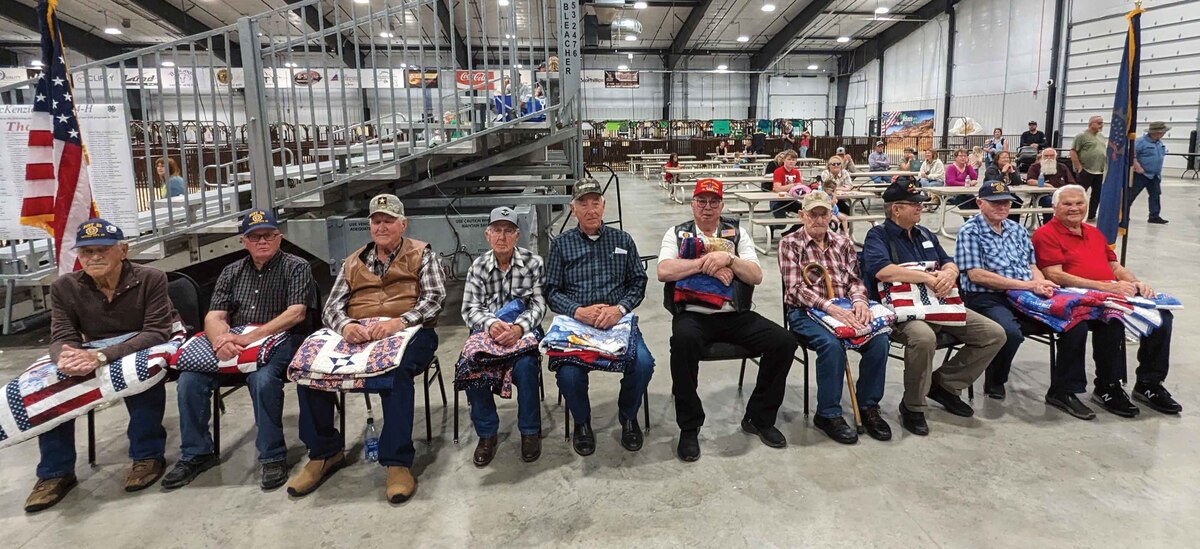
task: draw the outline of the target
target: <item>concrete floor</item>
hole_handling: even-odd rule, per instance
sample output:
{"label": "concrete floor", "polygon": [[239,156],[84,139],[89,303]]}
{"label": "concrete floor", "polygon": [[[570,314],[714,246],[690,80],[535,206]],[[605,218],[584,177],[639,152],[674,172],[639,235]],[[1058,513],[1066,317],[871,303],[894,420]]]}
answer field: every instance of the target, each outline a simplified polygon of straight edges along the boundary
{"label": "concrete floor", "polygon": [[[802,414],[803,368],[794,367],[779,425],[791,444],[784,450],[769,449],[737,429],[755,370],[742,394],[736,389],[737,363],[704,363],[701,390],[709,420],[701,435],[703,458],[691,465],[675,459],[676,430],[670,395],[668,315],[661,306],[661,286],[652,280],[638,314],[659,368],[651,384],[651,427],[641,453],[621,450],[615,417],[616,379],[596,374],[591,388],[599,450],[587,460],[576,456],[562,437],[562,408],[555,403],[551,376],[543,411],[545,438],[542,460],[530,465],[519,461],[514,401],[501,401],[502,439],[497,459],[483,471],[470,464],[475,439],[462,409],[464,439],[452,444],[452,411],[433,398],[433,445],[418,442],[419,491],[411,502],[394,508],[384,501],[384,474],[380,467],[358,463],[340,472],[312,496],[293,501],[282,491],[264,493],[258,488],[249,401],[244,391],[230,398],[224,420],[225,462],[184,489],[168,493],[156,487],[132,496],[120,491],[126,470],[125,412],[119,407],[98,414],[98,465],[85,464],[83,422],[78,425],[80,486],[56,508],[30,517],[20,509],[33,481],[38,446],[32,441],[0,452],[0,531],[7,532],[7,547],[214,547],[381,546],[398,542],[415,546],[661,546],[968,547],[1195,546],[1200,533],[1195,450],[1200,444],[1197,357],[1196,322],[1200,292],[1192,281],[1200,268],[1197,203],[1200,189],[1193,181],[1168,180],[1164,213],[1171,225],[1146,226],[1144,200],[1135,206],[1129,266],[1151,284],[1182,299],[1189,307],[1177,314],[1173,372],[1167,384],[1186,408],[1181,417],[1167,417],[1148,410],[1132,421],[1103,413],[1091,423],[1071,418],[1041,402],[1048,381],[1047,348],[1030,342],[1020,350],[1006,402],[977,398],[977,417],[964,420],[936,410],[929,417],[933,433],[925,439],[902,431],[895,410],[902,392],[900,363],[892,360],[883,409],[897,436],[885,444],[866,438],[853,447],[838,445],[810,426]],[[622,175],[625,227],[636,237],[642,254],[654,254],[665,228],[691,215],[641,178]],[[778,321],[781,313],[775,256],[763,259],[767,280],[756,294],[759,313]],[[37,347],[7,348],[0,355],[0,379],[10,379],[44,349]],[[293,464],[306,459],[296,431],[297,409],[289,386],[285,423]],[[466,331],[460,326],[440,328],[442,364],[453,365]],[[168,462],[178,458],[177,416],[173,389],[168,389]],[[362,398],[350,398],[350,439],[361,446]],[[423,437],[425,426],[419,404],[415,435]]]}

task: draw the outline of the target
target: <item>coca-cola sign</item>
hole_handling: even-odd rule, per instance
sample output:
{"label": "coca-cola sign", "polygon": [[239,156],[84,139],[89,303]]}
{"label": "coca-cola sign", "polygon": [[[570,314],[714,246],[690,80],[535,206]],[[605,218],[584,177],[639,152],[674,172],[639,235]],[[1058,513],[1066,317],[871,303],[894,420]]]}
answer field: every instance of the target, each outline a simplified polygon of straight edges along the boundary
{"label": "coca-cola sign", "polygon": [[496,88],[495,81],[495,73],[492,71],[470,70],[456,70],[456,84],[457,88],[462,89],[487,90]]}

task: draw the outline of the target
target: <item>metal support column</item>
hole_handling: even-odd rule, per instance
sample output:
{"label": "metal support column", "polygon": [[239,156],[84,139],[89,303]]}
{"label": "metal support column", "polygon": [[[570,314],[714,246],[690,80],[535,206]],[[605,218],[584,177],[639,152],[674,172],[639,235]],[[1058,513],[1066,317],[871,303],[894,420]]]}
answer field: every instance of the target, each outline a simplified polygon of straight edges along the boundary
{"label": "metal support column", "polygon": [[662,112],[662,120],[671,120],[670,110],[672,101],[673,91],[672,87],[673,81],[673,73],[669,71],[662,72],[662,86],[664,91],[663,95]]}
{"label": "metal support column", "polygon": [[[1056,104],[1059,78],[1059,71],[1065,23],[1064,19],[1065,15],[1066,0],[1055,0],[1054,28],[1052,36],[1050,69],[1050,82],[1047,88],[1047,105],[1045,123],[1045,132],[1052,135],[1054,130]],[[1057,146],[1057,142],[1051,144]]]}
{"label": "metal support column", "polygon": [[747,117],[750,119],[758,119],[758,104],[760,81],[760,73],[755,73],[750,75],[749,82],[749,108]]}
{"label": "metal support column", "polygon": [[945,13],[948,17],[948,47],[946,59],[943,108],[942,116],[943,120],[942,129],[942,140],[941,147],[947,147],[950,115],[952,98],[956,24],[956,13],[953,0],[947,0]]}
{"label": "metal support column", "polygon": [[581,56],[581,40],[582,14],[579,0],[559,0],[559,11],[556,15],[558,26],[558,50],[560,61],[561,98],[559,103],[562,107],[557,115],[562,123],[575,125],[575,137],[563,144],[575,179],[581,179],[584,174],[581,121],[582,117],[581,82],[582,61]]}
{"label": "metal support column", "polygon": [[848,91],[851,74],[844,72],[845,58],[839,58],[838,63],[838,74],[835,81],[836,91],[836,97],[833,116],[834,120],[834,132],[837,137],[842,137],[846,115],[846,106],[848,99]]}
{"label": "metal support column", "polygon": [[884,130],[882,126],[883,120],[883,103],[884,81],[884,50],[880,48],[877,56],[878,72],[878,85],[877,110],[876,117],[877,123],[878,137],[882,137]]}
{"label": "metal support column", "polygon": [[247,118],[247,143],[251,172],[251,202],[254,207],[270,211],[274,206],[274,194],[275,184],[269,124],[267,117],[267,102],[263,77],[263,64],[259,52],[260,47],[257,42],[258,26],[252,18],[244,17],[239,20],[237,24],[244,70],[246,75],[244,88]]}

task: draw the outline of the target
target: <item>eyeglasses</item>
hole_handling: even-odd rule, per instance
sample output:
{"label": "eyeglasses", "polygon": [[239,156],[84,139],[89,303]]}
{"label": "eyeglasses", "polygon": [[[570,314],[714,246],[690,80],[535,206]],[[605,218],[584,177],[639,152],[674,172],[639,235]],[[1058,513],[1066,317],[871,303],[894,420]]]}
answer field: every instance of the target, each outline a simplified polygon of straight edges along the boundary
{"label": "eyeglasses", "polygon": [[519,232],[519,228],[509,227],[489,227],[487,230],[492,233],[498,235],[507,236],[511,236],[516,234]]}
{"label": "eyeglasses", "polygon": [[894,203],[900,205],[904,206],[908,206],[923,207],[923,204],[915,202],[901,201],[899,201]]}
{"label": "eyeglasses", "polygon": [[694,204],[702,208],[718,208],[723,203],[723,199],[719,198],[713,199],[705,199],[693,198],[692,201]]}
{"label": "eyeglasses", "polygon": [[835,166],[842,166],[842,163],[840,162],[832,162],[827,164],[832,167]]}
{"label": "eyeglasses", "polygon": [[280,235],[280,233],[253,233],[242,236],[247,240],[251,242],[256,242],[269,241],[274,239]]}

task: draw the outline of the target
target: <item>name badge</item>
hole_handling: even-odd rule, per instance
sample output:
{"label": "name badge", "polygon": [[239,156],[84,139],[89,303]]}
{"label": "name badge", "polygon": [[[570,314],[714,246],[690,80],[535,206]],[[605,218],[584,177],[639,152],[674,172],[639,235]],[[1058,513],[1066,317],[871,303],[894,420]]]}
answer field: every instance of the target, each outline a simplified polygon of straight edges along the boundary
{"label": "name badge", "polygon": [[680,238],[689,238],[693,237],[693,234],[689,232],[685,231],[680,231],[677,236]]}
{"label": "name badge", "polygon": [[619,247],[615,247],[614,252],[614,254],[625,254],[629,253],[626,250]]}
{"label": "name badge", "polygon": [[933,248],[933,243],[929,241],[923,241],[922,243],[922,247],[925,248],[930,249],[928,248]]}

